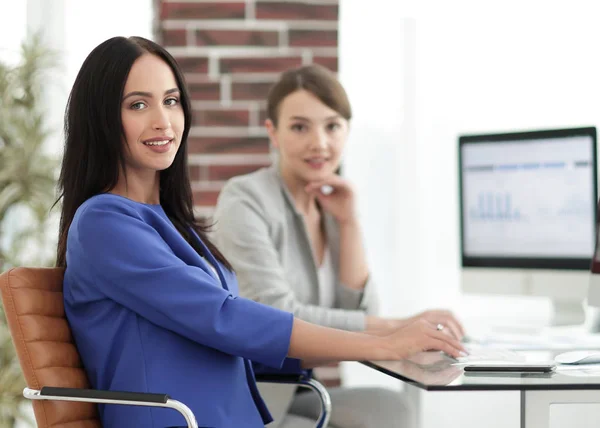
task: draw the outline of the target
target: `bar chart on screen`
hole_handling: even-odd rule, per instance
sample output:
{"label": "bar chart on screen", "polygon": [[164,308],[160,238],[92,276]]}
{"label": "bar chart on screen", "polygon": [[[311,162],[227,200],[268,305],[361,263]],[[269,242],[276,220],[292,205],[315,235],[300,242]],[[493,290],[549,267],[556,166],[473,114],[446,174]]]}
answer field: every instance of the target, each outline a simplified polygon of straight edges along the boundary
{"label": "bar chart on screen", "polygon": [[545,256],[560,247],[562,252],[576,256],[589,255],[593,244],[590,237],[584,242],[573,238],[577,236],[588,236],[584,233],[577,233],[593,224],[591,201],[587,196],[588,190],[580,185],[591,173],[592,165],[586,158],[586,153],[567,149],[566,145],[555,145],[554,154],[542,149],[542,142],[536,142],[519,147],[515,154],[504,152],[495,153],[495,147],[482,143],[465,154],[463,169],[463,210],[465,214],[465,248],[468,253]]}

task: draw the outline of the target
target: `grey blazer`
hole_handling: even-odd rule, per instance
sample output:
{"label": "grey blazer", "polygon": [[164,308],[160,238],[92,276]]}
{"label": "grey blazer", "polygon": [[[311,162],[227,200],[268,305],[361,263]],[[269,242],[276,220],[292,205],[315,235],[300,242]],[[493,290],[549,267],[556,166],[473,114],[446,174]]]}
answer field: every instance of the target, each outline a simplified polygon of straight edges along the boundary
{"label": "grey blazer", "polygon": [[[290,312],[300,319],[316,324],[345,330],[362,331],[365,327],[365,314],[376,314],[377,300],[374,285],[370,277],[363,291],[352,290],[339,282],[339,230],[336,220],[326,213],[324,218],[327,241],[335,273],[335,301],[333,309],[319,306],[319,288],[318,269],[303,217],[296,209],[291,196],[279,174],[278,167],[274,165],[249,174],[233,178],[226,183],[219,196],[214,218],[215,223],[211,237],[216,245],[232,265],[237,275],[241,296]],[[277,423],[286,412],[293,397],[295,388],[281,385],[261,385],[261,393]]]}

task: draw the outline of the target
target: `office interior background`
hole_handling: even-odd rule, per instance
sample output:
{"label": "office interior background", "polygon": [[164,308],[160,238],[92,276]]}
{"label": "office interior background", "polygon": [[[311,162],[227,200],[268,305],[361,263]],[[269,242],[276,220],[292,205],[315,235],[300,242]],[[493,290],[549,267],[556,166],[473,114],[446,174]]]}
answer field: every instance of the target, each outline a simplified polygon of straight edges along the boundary
{"label": "office interior background", "polygon": [[[469,324],[481,319],[502,319],[516,314],[523,325],[542,325],[550,319],[550,301],[542,297],[470,295],[460,291],[460,274],[457,139],[459,134],[497,132],[600,125],[600,27],[595,20],[598,11],[592,2],[571,2],[568,8],[539,1],[509,2],[483,8],[478,2],[409,2],[382,0],[211,1],[131,0],[0,0],[0,62],[16,64],[20,42],[31,32],[40,31],[46,44],[59,53],[60,67],[44,92],[48,123],[55,132],[46,143],[48,152],[60,155],[62,147],[60,129],[68,91],[85,56],[100,42],[115,35],[140,35],[160,42],[182,63],[192,93],[195,123],[191,133],[189,163],[198,213],[210,215],[220,189],[226,179],[268,165],[271,158],[264,124],[266,92],[280,71],[303,64],[319,63],[337,72],[352,102],[354,117],[343,166],[345,175],[355,184],[369,261],[380,291],[382,314],[403,317],[431,307],[448,307]],[[471,397],[440,400],[429,396],[422,409],[429,414],[422,426],[462,426],[491,409],[517,400],[509,394],[487,393]],[[401,385],[354,363],[343,363],[340,370],[344,385],[384,385],[401,390]],[[22,219],[15,215],[2,225],[3,245],[18,231]],[[487,426],[516,426],[518,415],[510,413]],[[466,409],[453,423],[443,418],[444,411]],[[339,371],[325,369],[321,374],[335,384]]]}

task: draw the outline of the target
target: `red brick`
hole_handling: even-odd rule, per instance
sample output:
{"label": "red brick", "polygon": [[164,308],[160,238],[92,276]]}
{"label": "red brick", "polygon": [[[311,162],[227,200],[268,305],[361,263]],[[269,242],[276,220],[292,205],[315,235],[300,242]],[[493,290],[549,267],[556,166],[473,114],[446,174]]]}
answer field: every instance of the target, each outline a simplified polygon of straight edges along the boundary
{"label": "red brick", "polygon": [[338,5],[326,5],[310,4],[291,2],[266,2],[256,1],[256,19],[278,19],[301,20],[326,20],[337,21],[338,17]]}
{"label": "red brick", "polygon": [[200,166],[198,165],[189,165],[188,170],[189,176],[191,181],[196,181],[200,179]]}
{"label": "red brick", "polygon": [[338,58],[336,57],[313,57],[313,63],[319,64],[331,70],[331,71],[338,72]]}
{"label": "red brick", "polygon": [[208,58],[204,57],[180,57],[175,59],[184,73],[208,73]]}
{"label": "red brick", "polygon": [[289,30],[289,45],[296,47],[337,47],[338,43],[338,34],[336,30],[328,31],[304,30]]}
{"label": "red brick", "polygon": [[206,82],[198,83],[194,82],[192,83],[188,83],[190,94],[192,100],[207,100],[214,101],[220,99],[220,82]]}
{"label": "red brick", "polygon": [[203,109],[201,110],[197,110],[193,112],[193,124],[197,126],[242,126],[244,127],[249,126],[249,110],[231,110],[221,109],[215,110]]}
{"label": "red brick", "polygon": [[199,206],[215,206],[219,195],[220,191],[212,190],[197,190],[193,192],[193,199],[194,205]]}
{"label": "red brick", "polygon": [[232,100],[256,100],[263,101],[267,99],[267,96],[270,89],[273,86],[274,82],[236,82],[232,84]]}
{"label": "red brick", "polygon": [[160,43],[164,46],[185,46],[187,43],[187,33],[185,29],[166,29],[161,31],[161,36],[162,42]]}
{"label": "red brick", "polygon": [[277,32],[273,31],[261,31],[243,30],[239,31],[211,30],[197,30],[196,35],[197,45],[202,46],[277,46],[279,43],[279,37]]}
{"label": "red brick", "polygon": [[220,66],[221,73],[264,72],[282,72],[290,68],[301,66],[302,61],[300,57],[251,57],[249,58],[227,58],[221,59]]}
{"label": "red brick", "polygon": [[258,165],[254,164],[252,165],[212,165],[208,166],[208,180],[215,181],[225,181],[231,178],[236,176],[250,173],[268,165],[269,164],[264,164]]}
{"label": "red brick", "polygon": [[189,147],[188,152],[200,154],[237,153],[269,154],[269,143],[267,137],[195,137],[188,140]]}
{"label": "red brick", "polygon": [[245,19],[245,2],[241,1],[235,2],[224,2],[214,1],[216,2],[176,3],[170,3],[162,2],[161,7],[161,12],[160,16],[161,20],[172,19]]}

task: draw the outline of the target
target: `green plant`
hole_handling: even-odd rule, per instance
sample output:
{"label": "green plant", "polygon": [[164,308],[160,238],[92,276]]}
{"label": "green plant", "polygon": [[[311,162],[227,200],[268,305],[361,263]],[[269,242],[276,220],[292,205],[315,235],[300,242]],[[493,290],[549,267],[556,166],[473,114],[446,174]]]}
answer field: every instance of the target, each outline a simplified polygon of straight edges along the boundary
{"label": "green plant", "polygon": [[[4,271],[14,266],[25,265],[48,266],[54,264],[53,253],[49,212],[55,198],[56,172],[59,161],[46,152],[44,145],[51,132],[46,126],[42,95],[44,86],[48,81],[48,74],[56,65],[54,53],[45,48],[39,35],[33,35],[22,44],[20,63],[14,66],[0,63],[0,238],[0,270]],[[0,428],[11,428],[17,419],[28,420],[28,416],[22,413],[23,404],[22,390],[25,385],[6,323],[5,315],[0,313]]]}

